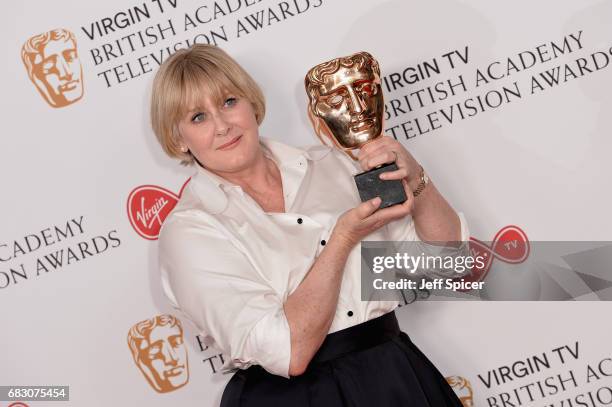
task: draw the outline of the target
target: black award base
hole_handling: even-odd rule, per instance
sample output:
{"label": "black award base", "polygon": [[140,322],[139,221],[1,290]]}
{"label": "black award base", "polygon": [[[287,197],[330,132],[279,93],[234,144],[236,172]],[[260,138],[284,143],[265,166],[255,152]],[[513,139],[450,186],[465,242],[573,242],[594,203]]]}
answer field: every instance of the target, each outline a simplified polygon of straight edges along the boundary
{"label": "black award base", "polygon": [[378,177],[382,173],[395,171],[399,169],[395,163],[389,163],[354,176],[358,191],[362,202],[372,199],[378,196],[383,200],[380,205],[380,209],[405,202],[407,199],[401,180],[382,180]]}

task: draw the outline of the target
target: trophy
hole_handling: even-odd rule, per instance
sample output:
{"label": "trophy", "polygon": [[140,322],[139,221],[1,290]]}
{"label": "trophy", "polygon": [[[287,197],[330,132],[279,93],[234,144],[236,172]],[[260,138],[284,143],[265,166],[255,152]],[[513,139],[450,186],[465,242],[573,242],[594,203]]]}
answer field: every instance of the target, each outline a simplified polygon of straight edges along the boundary
{"label": "trophy", "polygon": [[[358,160],[352,151],[381,136],[383,131],[382,125],[384,106],[378,62],[367,52],[360,52],[349,56],[337,58],[317,65],[309,70],[305,78],[305,87],[309,99],[308,114],[317,135],[323,144],[340,149],[352,159]],[[379,174],[398,170],[396,163],[389,163],[354,176],[361,200],[366,201],[378,196],[382,199],[379,209],[404,202],[407,198],[401,180],[380,180]]]}

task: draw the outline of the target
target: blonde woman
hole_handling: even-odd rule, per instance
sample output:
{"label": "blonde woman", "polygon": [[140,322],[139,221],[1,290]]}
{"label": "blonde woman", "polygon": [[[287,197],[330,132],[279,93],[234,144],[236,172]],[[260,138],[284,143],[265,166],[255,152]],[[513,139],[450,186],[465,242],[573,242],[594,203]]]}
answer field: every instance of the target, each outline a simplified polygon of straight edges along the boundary
{"label": "blonde woman", "polygon": [[[176,53],[161,66],[154,80],[151,108],[152,126],[166,154],[196,169],[179,202],[162,227],[159,240],[159,256],[163,286],[168,297],[226,357],[223,371],[237,370],[223,392],[221,406],[461,406],[459,401],[438,371],[399,328],[394,312],[398,301],[360,301],[360,240],[416,240],[455,241],[468,239],[464,222],[430,182],[420,195],[400,205],[378,210],[379,198],[361,203],[352,179],[356,166],[339,152],[322,145],[301,149],[258,136],[265,113],[264,96],[252,78],[220,48],[197,45]],[[365,170],[392,159],[409,175],[401,177],[407,193],[416,185],[419,165],[398,142],[383,136],[360,153]]]}

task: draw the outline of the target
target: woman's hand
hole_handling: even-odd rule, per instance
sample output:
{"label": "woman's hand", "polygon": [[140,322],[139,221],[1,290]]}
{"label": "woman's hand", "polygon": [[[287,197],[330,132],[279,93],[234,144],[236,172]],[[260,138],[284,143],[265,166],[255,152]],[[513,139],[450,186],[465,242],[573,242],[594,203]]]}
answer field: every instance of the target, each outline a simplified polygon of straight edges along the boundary
{"label": "woman's hand", "polygon": [[417,188],[421,181],[420,177],[421,169],[419,164],[402,145],[391,137],[384,135],[365,144],[361,149],[358,157],[362,168],[366,171],[385,163],[396,162],[399,170],[382,174],[380,178],[385,180],[402,179],[408,200],[403,204],[390,207],[394,208],[400,206],[410,206],[410,213],[415,226],[416,233],[421,240],[431,242],[457,242],[462,239],[461,230],[461,223],[457,214],[440,193],[431,181],[415,201],[412,191]]}
{"label": "woman's hand", "polygon": [[[362,203],[356,207],[347,211],[339,217],[333,230],[332,237],[340,241],[347,249],[351,249],[367,236],[392,221],[402,218],[411,213],[413,207],[414,201],[413,195],[409,193],[407,201],[400,205],[396,205],[378,210],[381,202],[381,198],[377,197]],[[402,180],[405,188],[407,188],[406,181]]]}
{"label": "woman's hand", "polygon": [[367,143],[360,149],[359,156],[359,163],[365,172],[382,164],[395,162],[398,167],[398,171],[386,172],[380,175],[380,178],[384,180],[397,180],[404,179],[408,181],[409,190],[407,191],[407,195],[412,195],[412,191],[417,188],[420,182],[420,165],[413,157],[403,146],[403,145],[391,137],[384,135]]}

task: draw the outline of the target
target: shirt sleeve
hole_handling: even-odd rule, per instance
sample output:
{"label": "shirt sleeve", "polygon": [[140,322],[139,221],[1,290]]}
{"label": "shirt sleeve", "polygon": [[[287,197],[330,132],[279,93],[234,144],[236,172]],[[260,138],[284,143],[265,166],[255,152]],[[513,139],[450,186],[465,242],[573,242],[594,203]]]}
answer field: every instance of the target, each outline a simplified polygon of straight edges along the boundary
{"label": "shirt sleeve", "polygon": [[289,378],[289,367],[291,351],[289,325],[285,314],[281,297],[259,275],[243,253],[222,233],[204,220],[168,218],[164,224],[159,239],[159,259],[164,289],[170,301],[190,319],[204,335],[212,336],[217,346],[230,358],[231,365],[244,369],[256,363],[272,374]]}

